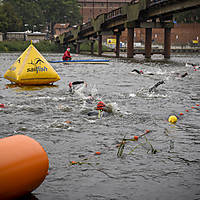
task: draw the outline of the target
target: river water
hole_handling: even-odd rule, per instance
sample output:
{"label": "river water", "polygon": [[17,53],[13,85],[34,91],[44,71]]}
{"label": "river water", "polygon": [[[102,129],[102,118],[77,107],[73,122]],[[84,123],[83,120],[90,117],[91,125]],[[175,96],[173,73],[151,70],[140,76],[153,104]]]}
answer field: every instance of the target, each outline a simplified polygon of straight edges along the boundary
{"label": "river water", "polygon": [[[0,123],[1,129],[0,138],[18,134],[22,134],[32,137],[43,146],[48,155],[49,161],[49,174],[41,185],[33,193],[31,199],[42,200],[84,200],[117,200],[132,199],[139,200],[146,199],[177,200],[200,199],[200,114],[200,78],[200,68],[195,72],[192,66],[186,66],[186,62],[200,64],[199,55],[172,55],[170,60],[164,60],[162,56],[157,55],[146,61],[143,56],[137,56],[131,60],[110,58],[110,64],[73,64],[69,65],[59,64],[51,64],[60,76],[61,80],[55,83],[53,87],[48,86],[20,87],[6,86],[10,82],[2,77],[8,68],[13,64],[20,54],[19,53],[7,54],[2,53],[0,57],[0,92],[0,102],[6,105],[0,111]],[[113,114],[100,118],[87,116],[87,112],[94,109],[99,100],[113,106]],[[87,89],[80,94],[71,94],[69,91],[68,82],[82,80],[87,81]],[[118,146],[124,137],[130,139],[146,132],[147,129],[151,131],[137,141],[127,141],[121,157],[117,156]],[[60,60],[62,54],[42,54],[48,60]],[[166,83],[158,86],[156,91],[149,93],[148,89],[162,79]],[[169,124],[168,119],[169,115],[177,115],[178,119],[176,125]],[[83,97],[90,93],[95,96],[95,101],[87,102]],[[129,73],[134,69],[143,70],[144,75],[133,74]],[[74,59],[87,59],[91,56],[74,55]],[[176,73],[183,73],[187,71],[189,75],[181,79]],[[79,163],[71,166],[71,161],[75,161]],[[156,153],[152,153],[152,149],[156,149]],[[95,152],[102,152],[96,156]],[[149,76],[148,73],[155,73]],[[185,115],[180,115],[181,111]]]}

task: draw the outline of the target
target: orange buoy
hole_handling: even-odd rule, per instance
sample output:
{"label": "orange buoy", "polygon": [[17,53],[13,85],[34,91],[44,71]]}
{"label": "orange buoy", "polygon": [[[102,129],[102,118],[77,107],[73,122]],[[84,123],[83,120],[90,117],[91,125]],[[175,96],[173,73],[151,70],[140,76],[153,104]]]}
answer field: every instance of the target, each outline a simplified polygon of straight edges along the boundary
{"label": "orange buoy", "polygon": [[44,180],[48,172],[49,163],[47,154],[39,143],[33,139],[27,136],[21,135],[12,136],[0,139],[0,199],[4,200],[17,198],[27,194],[31,192],[37,188]]}
{"label": "orange buoy", "polygon": [[139,137],[138,136],[134,136],[134,140],[138,140]]}

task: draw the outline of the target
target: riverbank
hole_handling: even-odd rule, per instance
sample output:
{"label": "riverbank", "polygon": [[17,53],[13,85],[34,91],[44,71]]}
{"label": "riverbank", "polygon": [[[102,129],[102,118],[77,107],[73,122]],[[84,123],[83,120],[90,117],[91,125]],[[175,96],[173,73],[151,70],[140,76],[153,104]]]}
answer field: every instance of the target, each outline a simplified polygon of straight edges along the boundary
{"label": "riverbank", "polygon": [[[0,52],[2,53],[17,52],[22,52],[30,45],[30,41],[2,41],[4,42],[0,42]],[[66,46],[61,45],[55,42],[49,41],[41,41],[39,42],[34,44],[38,51],[46,53],[62,53],[66,50]],[[172,46],[171,49],[171,53],[200,53],[200,47],[182,46]],[[81,54],[90,54],[90,50],[91,48],[89,43],[83,43],[85,44],[81,44],[80,49]],[[163,50],[165,49],[161,46],[152,46],[152,53],[155,54],[162,54]],[[114,49],[108,47],[104,45],[103,45],[102,49],[103,53],[111,53],[115,55],[114,50]],[[134,47],[135,54],[144,54],[145,50],[144,47]],[[95,41],[94,48],[94,54],[99,54],[97,53],[98,49],[98,45]],[[127,48],[120,48],[120,54],[125,53],[127,52]],[[74,46],[70,45],[71,50],[72,54],[76,52]]]}
{"label": "riverbank", "polygon": [[[30,45],[30,41],[4,41],[0,42],[0,51],[1,53],[16,52],[22,52]],[[54,42],[48,41],[41,41],[39,42],[34,44],[38,51],[42,52],[46,52],[51,53],[49,52],[56,53],[60,53],[64,52],[65,49],[64,46],[58,44]]]}

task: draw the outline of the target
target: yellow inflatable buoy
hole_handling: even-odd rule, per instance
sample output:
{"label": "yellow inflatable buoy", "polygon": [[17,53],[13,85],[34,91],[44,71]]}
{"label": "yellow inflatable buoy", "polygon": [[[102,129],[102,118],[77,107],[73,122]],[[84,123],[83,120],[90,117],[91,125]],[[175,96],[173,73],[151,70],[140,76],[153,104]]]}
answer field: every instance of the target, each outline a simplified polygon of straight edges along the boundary
{"label": "yellow inflatable buoy", "polygon": [[52,83],[56,81],[60,80],[60,78],[56,71],[53,68],[47,61],[31,43],[29,46],[21,55],[15,62],[7,71],[4,76],[4,78],[21,85],[44,85]]}
{"label": "yellow inflatable buoy", "polygon": [[174,115],[173,115],[169,117],[168,120],[169,122],[174,124],[175,123],[177,122],[177,117]]}

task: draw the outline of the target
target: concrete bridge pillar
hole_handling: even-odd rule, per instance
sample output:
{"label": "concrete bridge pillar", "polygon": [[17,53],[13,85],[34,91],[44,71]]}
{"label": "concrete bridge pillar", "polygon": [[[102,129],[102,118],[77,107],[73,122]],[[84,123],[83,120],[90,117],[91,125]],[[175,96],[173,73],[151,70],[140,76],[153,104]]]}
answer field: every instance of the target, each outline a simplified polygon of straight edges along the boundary
{"label": "concrete bridge pillar", "polygon": [[171,44],[171,28],[165,28],[164,35],[164,58],[170,58]]}
{"label": "concrete bridge pillar", "polygon": [[98,36],[98,55],[101,56],[102,54],[102,35],[100,33]]}
{"label": "concrete bridge pillar", "polygon": [[94,55],[94,45],[95,41],[93,39],[91,42],[91,55]]}
{"label": "concrete bridge pillar", "polygon": [[152,43],[152,28],[146,28],[145,31],[146,29],[145,38],[145,58],[151,58]]}
{"label": "concrete bridge pillar", "polygon": [[134,54],[134,28],[127,28],[127,58],[132,58]]}
{"label": "concrete bridge pillar", "polygon": [[77,42],[76,49],[76,53],[79,54],[80,54],[80,42]]}
{"label": "concrete bridge pillar", "polygon": [[116,57],[119,57],[120,53],[120,38],[121,32],[120,31],[116,33],[115,32],[116,38],[116,51],[115,54],[116,52]]}

